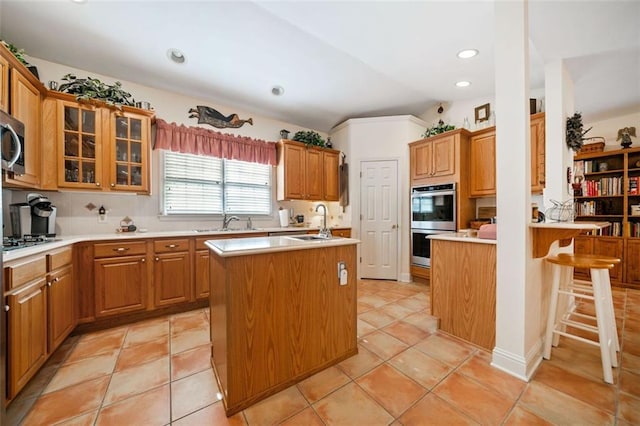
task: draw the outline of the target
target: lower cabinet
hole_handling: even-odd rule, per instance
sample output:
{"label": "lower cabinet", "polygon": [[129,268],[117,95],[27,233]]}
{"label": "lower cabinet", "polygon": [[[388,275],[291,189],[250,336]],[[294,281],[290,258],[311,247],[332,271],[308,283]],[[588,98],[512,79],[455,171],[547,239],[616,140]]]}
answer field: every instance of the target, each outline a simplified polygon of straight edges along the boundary
{"label": "lower cabinet", "polygon": [[147,309],[147,275],[146,255],[136,255],[113,258],[98,259],[94,261],[96,317],[114,315]]}
{"label": "lower cabinet", "polygon": [[195,295],[196,299],[207,299],[209,296],[209,249],[203,250],[196,250],[195,255]]}
{"label": "lower cabinet", "polygon": [[68,247],[53,251],[46,255],[38,255],[7,263],[4,274],[7,289],[8,325],[7,399],[12,400],[34,375],[52,353],[56,350],[77,324],[75,289],[73,278],[73,265],[72,248]]}
{"label": "lower cabinet", "polygon": [[76,294],[73,278],[72,249],[68,248],[55,253],[47,255],[49,265],[57,258],[66,258],[69,262],[64,262],[62,267],[47,268],[53,270],[47,274],[48,330],[48,350],[50,354],[61,345],[64,340],[73,330],[77,324]]}
{"label": "lower cabinet", "polygon": [[29,283],[7,297],[8,310],[8,347],[7,354],[8,358],[7,369],[7,399],[13,399],[44,363],[47,357],[47,322],[46,281],[44,276]]}
{"label": "lower cabinet", "polygon": [[629,284],[640,287],[640,261],[637,260],[640,259],[640,239],[628,239],[627,242],[626,252],[626,256],[628,260],[626,263],[626,277],[625,281]]}
{"label": "lower cabinet", "polygon": [[[580,254],[596,254],[604,256],[619,258],[624,260],[624,242],[622,238],[616,237],[604,237],[580,236],[574,238],[574,252]],[[623,263],[629,264],[634,262],[625,262],[621,263],[609,271],[611,281],[615,283],[619,283],[623,281]],[[590,279],[590,272],[586,269],[575,268],[574,274],[575,278]],[[633,259],[631,256],[627,258]]]}
{"label": "lower cabinet", "polygon": [[162,240],[154,242],[154,277],[153,281],[154,301],[154,306],[159,307],[179,303],[187,302],[191,300],[191,255],[189,249],[189,239],[182,239],[180,240]]}

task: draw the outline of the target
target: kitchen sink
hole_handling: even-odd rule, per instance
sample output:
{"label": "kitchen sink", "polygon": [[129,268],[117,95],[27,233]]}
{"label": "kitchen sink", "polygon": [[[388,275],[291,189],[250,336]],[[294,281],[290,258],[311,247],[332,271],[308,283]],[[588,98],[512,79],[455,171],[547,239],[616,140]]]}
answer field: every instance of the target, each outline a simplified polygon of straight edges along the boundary
{"label": "kitchen sink", "polygon": [[201,233],[222,232],[234,232],[239,233],[249,231],[256,231],[261,230],[258,228],[244,229],[226,228],[228,229],[218,228],[214,228],[210,229],[194,229],[193,231],[197,233]]}
{"label": "kitchen sink", "polygon": [[328,240],[333,238],[335,237],[327,237],[311,234],[307,234],[303,235],[289,236],[288,238],[304,241],[319,240]]}

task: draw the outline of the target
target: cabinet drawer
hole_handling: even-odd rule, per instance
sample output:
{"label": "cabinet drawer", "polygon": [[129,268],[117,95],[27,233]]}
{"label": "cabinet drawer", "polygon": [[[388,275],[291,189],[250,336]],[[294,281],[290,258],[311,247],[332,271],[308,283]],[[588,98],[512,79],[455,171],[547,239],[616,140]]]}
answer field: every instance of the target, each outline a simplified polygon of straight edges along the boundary
{"label": "cabinet drawer", "polygon": [[37,278],[45,276],[47,263],[45,256],[39,256],[41,257],[29,258],[19,263],[14,264],[5,268],[5,276],[7,284],[7,290],[16,288],[29,282]]}
{"label": "cabinet drawer", "polygon": [[47,270],[52,271],[61,267],[72,263],[72,247],[66,247],[48,254],[47,255]]}
{"label": "cabinet drawer", "polygon": [[189,239],[172,239],[170,240],[160,240],[154,241],[154,252],[157,253],[171,252],[180,251],[189,251]]}
{"label": "cabinet drawer", "polygon": [[136,242],[124,242],[106,243],[94,244],[94,258],[108,257],[121,256],[139,254],[146,254],[146,241],[138,241]]}
{"label": "cabinet drawer", "polygon": [[350,238],[351,236],[351,230],[349,229],[335,229],[331,231],[333,236],[338,237]]}

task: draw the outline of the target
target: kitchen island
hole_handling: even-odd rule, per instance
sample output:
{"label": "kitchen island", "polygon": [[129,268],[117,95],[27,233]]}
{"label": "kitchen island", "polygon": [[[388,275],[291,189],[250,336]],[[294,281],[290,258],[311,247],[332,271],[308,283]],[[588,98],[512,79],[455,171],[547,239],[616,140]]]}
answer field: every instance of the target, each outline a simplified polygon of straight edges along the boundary
{"label": "kitchen island", "polygon": [[[291,385],[357,353],[356,295],[356,245],[360,241],[349,238],[316,239],[304,240],[311,236],[280,236],[207,241],[206,245],[210,250],[210,295],[212,355],[211,359],[227,415],[231,415]],[[343,280],[339,278],[340,263],[344,265]]]}

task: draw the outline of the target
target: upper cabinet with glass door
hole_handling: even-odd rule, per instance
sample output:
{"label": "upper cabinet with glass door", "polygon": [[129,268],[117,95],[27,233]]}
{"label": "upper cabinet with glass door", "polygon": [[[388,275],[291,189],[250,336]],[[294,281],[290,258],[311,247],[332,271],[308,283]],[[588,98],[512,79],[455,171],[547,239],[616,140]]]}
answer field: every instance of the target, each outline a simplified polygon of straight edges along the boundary
{"label": "upper cabinet with glass door", "polygon": [[59,146],[62,150],[58,165],[58,186],[64,188],[83,188],[87,189],[102,188],[102,145],[100,141],[102,133],[102,109],[89,105],[84,105],[73,102],[59,101],[58,106],[58,112],[63,122],[61,129]]}
{"label": "upper cabinet with glass door", "polygon": [[[149,183],[149,166],[150,128],[153,112],[124,106],[121,111],[98,102],[87,103],[77,102],[74,96],[58,92],[49,92],[43,108],[45,134],[43,145],[50,148],[44,152],[43,159],[47,167],[43,168],[45,177],[42,189],[75,189],[107,191],[123,191],[147,194],[150,192]],[[57,170],[54,177],[50,169]],[[48,137],[56,141],[48,141]]]}
{"label": "upper cabinet with glass door", "polygon": [[138,114],[125,112],[112,114],[111,121],[111,128],[114,132],[109,145],[111,149],[110,160],[110,189],[131,191],[139,193],[144,192],[149,192],[148,159],[150,132],[150,121],[148,117]]}

